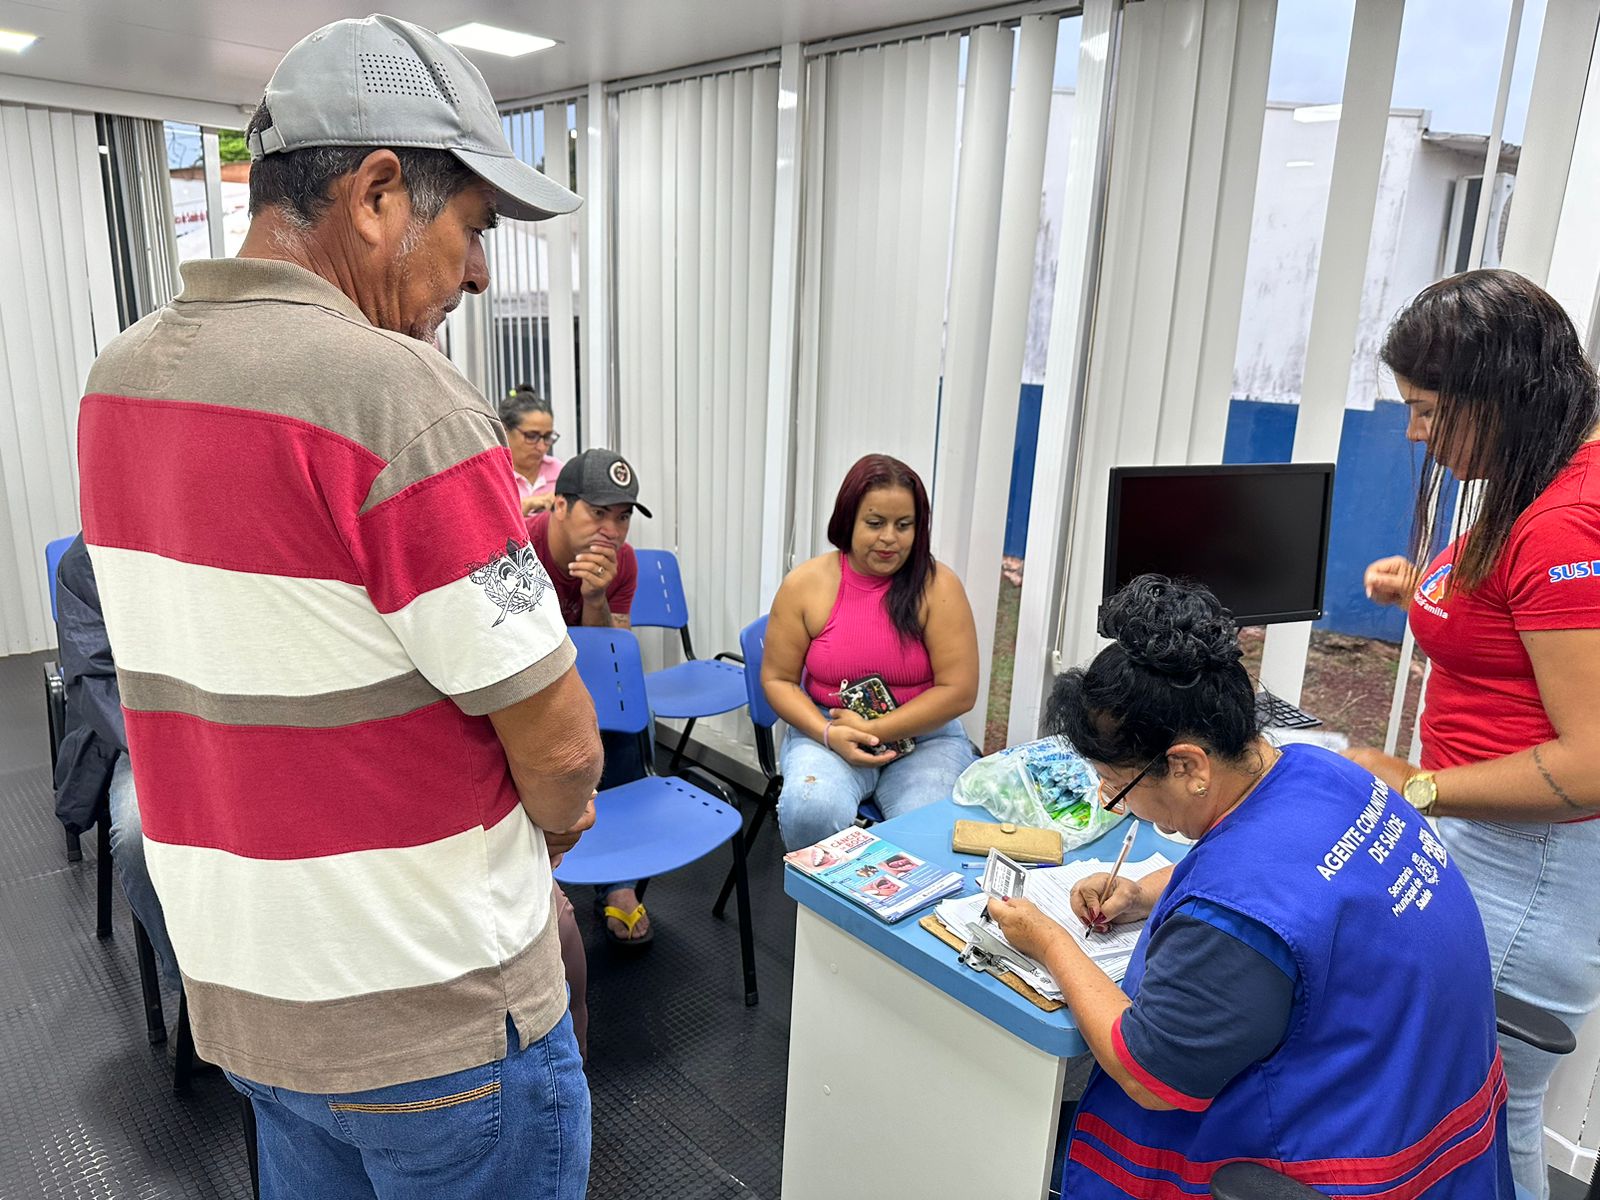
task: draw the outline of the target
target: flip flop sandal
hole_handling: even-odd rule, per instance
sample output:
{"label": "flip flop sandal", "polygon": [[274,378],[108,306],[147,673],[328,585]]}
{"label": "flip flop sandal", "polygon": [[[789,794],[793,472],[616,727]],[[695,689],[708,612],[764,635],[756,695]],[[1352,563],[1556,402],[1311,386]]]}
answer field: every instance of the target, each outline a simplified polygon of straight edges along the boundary
{"label": "flip flop sandal", "polygon": [[655,932],[653,926],[641,936],[636,938],[630,935],[640,920],[646,916],[645,905],[641,902],[635,906],[631,912],[626,912],[617,906],[605,905],[600,909],[603,917],[616,919],[626,927],[630,936],[625,937],[616,933],[608,923],[602,926],[608,940],[614,945],[629,949],[637,949],[649,945],[653,940]]}

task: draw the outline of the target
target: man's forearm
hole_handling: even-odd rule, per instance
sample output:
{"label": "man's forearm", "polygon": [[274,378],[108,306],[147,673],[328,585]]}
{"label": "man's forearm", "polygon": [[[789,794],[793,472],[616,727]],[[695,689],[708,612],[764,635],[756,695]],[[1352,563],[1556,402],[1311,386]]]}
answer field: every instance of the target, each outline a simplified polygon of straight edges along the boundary
{"label": "man's forearm", "polygon": [[613,626],[612,616],[607,596],[603,593],[594,598],[585,597],[583,602],[581,626],[608,628]]}
{"label": "man's forearm", "polygon": [[564,770],[549,771],[544,765],[511,763],[511,772],[523,807],[534,823],[544,830],[558,832],[570,828],[581,816],[599,781],[604,757],[596,736],[591,752]]}

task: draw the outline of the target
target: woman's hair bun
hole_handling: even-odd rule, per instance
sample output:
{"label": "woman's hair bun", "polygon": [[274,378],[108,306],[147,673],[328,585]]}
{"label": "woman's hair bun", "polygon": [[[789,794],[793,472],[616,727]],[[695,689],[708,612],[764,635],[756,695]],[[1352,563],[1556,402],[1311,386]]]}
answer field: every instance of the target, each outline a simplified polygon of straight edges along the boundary
{"label": "woman's hair bun", "polygon": [[1236,664],[1242,657],[1232,616],[1209,590],[1200,585],[1176,581],[1160,575],[1148,574],[1136,578],[1101,605],[1099,630],[1102,636],[1114,639],[1132,663],[1178,680],[1194,680],[1207,671]]}

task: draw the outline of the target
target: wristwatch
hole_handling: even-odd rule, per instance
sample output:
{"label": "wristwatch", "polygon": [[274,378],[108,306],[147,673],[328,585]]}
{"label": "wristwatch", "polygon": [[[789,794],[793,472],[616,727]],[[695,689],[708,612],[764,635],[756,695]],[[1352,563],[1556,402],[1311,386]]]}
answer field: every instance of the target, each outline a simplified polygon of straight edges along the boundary
{"label": "wristwatch", "polygon": [[1421,771],[1410,776],[1403,785],[1402,792],[1406,800],[1421,814],[1427,815],[1439,799],[1434,771]]}

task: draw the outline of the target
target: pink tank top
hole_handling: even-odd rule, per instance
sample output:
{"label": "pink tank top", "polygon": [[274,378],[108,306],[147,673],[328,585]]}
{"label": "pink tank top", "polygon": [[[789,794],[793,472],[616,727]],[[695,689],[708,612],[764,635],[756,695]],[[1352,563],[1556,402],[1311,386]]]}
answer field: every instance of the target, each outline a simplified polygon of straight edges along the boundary
{"label": "pink tank top", "polygon": [[881,675],[899,705],[930,689],[934,679],[926,646],[921,639],[906,639],[894,627],[885,603],[892,577],[868,577],[854,571],[844,553],[839,554],[841,579],[838,594],[822,631],[811,642],[805,660],[805,688],[813,700],[824,707],[838,707],[841,682],[854,682],[873,674]]}

